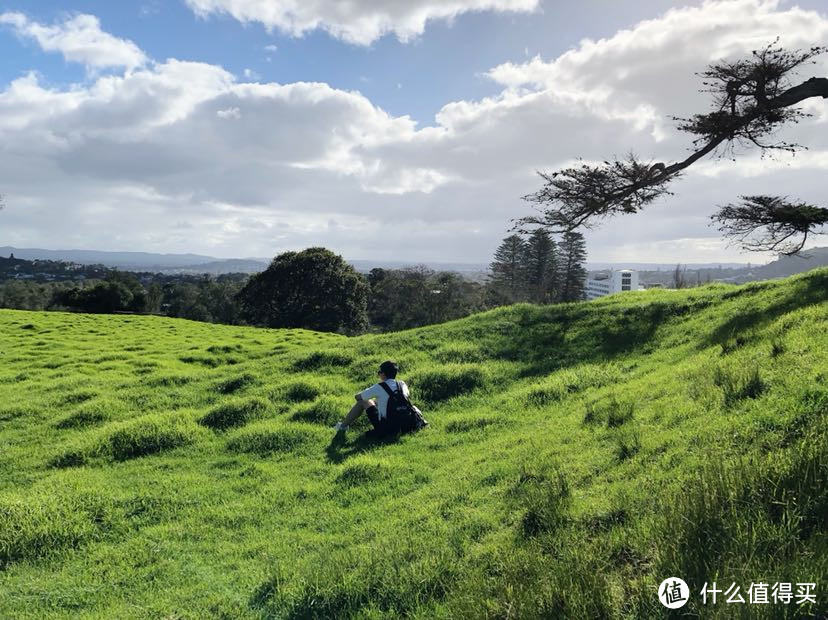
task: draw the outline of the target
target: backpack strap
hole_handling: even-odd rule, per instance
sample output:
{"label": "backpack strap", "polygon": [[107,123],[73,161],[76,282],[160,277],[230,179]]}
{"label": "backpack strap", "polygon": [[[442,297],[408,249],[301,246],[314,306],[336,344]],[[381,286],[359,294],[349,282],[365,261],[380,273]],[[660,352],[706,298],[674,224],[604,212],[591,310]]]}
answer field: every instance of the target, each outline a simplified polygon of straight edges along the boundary
{"label": "backpack strap", "polygon": [[385,390],[389,397],[393,397],[394,393],[388,385],[384,382],[384,381],[378,384]]}

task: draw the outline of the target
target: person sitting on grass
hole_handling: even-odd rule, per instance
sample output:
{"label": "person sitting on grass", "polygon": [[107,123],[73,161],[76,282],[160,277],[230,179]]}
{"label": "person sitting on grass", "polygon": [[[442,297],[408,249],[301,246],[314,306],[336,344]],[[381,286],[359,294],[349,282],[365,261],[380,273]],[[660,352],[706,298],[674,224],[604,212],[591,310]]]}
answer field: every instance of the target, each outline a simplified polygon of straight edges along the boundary
{"label": "person sitting on grass", "polygon": [[408,386],[401,380],[396,379],[399,368],[396,362],[389,360],[380,365],[378,373],[379,381],[370,387],[355,395],[356,402],[345,418],[333,427],[337,432],[345,432],[364,410],[373,427],[376,435],[389,435],[418,430],[429,423],[423,419],[421,412],[410,401]]}

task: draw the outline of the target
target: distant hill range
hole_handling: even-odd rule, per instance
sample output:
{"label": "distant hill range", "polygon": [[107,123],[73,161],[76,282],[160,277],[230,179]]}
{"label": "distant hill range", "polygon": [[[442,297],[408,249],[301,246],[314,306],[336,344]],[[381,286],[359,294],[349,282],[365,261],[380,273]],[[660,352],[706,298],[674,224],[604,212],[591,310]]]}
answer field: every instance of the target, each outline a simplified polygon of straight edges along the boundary
{"label": "distant hill range", "polygon": [[[117,252],[82,250],[52,250],[3,246],[0,250],[0,256],[8,258],[12,253],[17,259],[62,261],[84,265],[103,265],[121,270],[172,274],[176,273],[193,274],[257,273],[266,269],[271,260],[266,258],[225,259],[195,254],[159,254],[140,252]],[[489,266],[485,264],[442,262],[411,262],[397,261],[351,260],[350,263],[359,271],[366,273],[375,268],[397,269],[421,265],[439,271],[453,271],[472,277],[485,276]]]}
{"label": "distant hill range", "polygon": [[[141,252],[117,252],[82,250],[51,250],[2,246],[0,256],[7,257],[13,254],[17,259],[62,261],[84,265],[100,265],[130,271],[176,274],[197,274],[256,273],[265,269],[271,260],[265,258],[223,259],[199,254],[160,254]],[[683,264],[688,282],[713,280],[737,283],[783,277],[795,274],[828,264],[828,248],[815,248],[793,257],[783,257],[764,265],[754,265],[746,263],[723,263]],[[437,271],[453,271],[475,280],[484,280],[488,272],[488,264],[458,262],[350,260],[351,264],[360,272],[366,273],[375,268],[397,269],[421,265]],[[586,264],[589,271],[626,268],[638,270],[644,284],[669,284],[676,264],[656,263],[595,263]]]}
{"label": "distant hill range", "polygon": [[828,265],[828,247],[808,249],[799,255],[791,256],[781,256],[776,260],[766,265],[755,267],[749,270],[762,279],[785,277],[818,267]]}
{"label": "distant hill range", "polygon": [[[735,284],[786,277],[819,267],[828,265],[828,247],[809,249],[796,256],[781,256],[768,264],[758,265],[747,264],[734,266],[726,264],[704,265],[682,265],[684,283],[690,286],[707,282],[723,282]],[[668,269],[639,269],[639,280],[646,286],[661,285],[669,287],[673,286],[676,264]]]}
{"label": "distant hill range", "polygon": [[80,264],[99,264],[125,270],[151,271],[155,268],[164,269],[178,269],[191,267],[202,264],[207,264],[221,260],[212,257],[193,254],[157,254],[141,252],[115,252],[84,250],[50,250],[34,248],[17,248],[6,246],[0,248],[0,256],[7,257],[13,253],[15,258],[29,260],[44,260],[61,261]]}

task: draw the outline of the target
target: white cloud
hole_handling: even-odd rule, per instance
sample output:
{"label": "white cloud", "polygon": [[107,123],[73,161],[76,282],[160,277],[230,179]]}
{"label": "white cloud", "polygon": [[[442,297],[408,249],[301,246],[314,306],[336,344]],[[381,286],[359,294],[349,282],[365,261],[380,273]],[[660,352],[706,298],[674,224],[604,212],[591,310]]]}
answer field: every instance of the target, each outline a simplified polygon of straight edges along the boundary
{"label": "white cloud", "polygon": [[[674,11],[598,42],[587,41],[557,58],[496,67],[489,73],[504,89],[495,97],[446,104],[431,127],[420,128],[407,116],[391,116],[360,93],[340,90],[323,83],[265,84],[241,83],[219,66],[172,60],[102,77],[65,90],[47,88],[35,72],[14,81],[0,95],[0,184],[8,204],[2,215],[7,244],[196,252],[224,256],[264,256],[309,245],[326,245],[350,257],[487,261],[514,219],[531,211],[519,198],[541,186],[534,170],[554,170],[580,157],[597,161],[631,150],[666,161],[683,157],[691,141],[674,129],[668,116],[702,111],[708,107],[694,74],[723,52],[735,58],[772,39],[771,30],[785,33],[784,44],[803,48],[828,38],[828,17],[757,0],[730,0]],[[807,108],[816,115],[779,137],[809,145],[812,150],[792,160],[762,160],[750,153],[734,164],[705,160],[674,185],[675,195],[633,217],[613,220],[589,235],[591,260],[687,261],[732,259],[707,221],[716,206],[748,193],[780,193],[823,205],[828,135],[813,128],[828,116],[826,101],[811,101]],[[824,58],[812,74],[828,75]]]}
{"label": "white cloud", "polygon": [[368,182],[364,183],[362,187],[367,191],[383,194],[393,194],[402,195],[417,191],[425,193],[430,193],[438,187],[448,182],[449,178],[436,170],[425,168],[399,168],[399,169],[381,172],[377,169]]}
{"label": "white cloud", "polygon": [[345,3],[340,0],[316,0],[308,2],[300,2],[296,0],[186,0],[187,4],[199,15],[204,16],[215,13],[225,13],[242,22],[260,22],[270,29],[276,28],[293,36],[300,36],[312,30],[321,29],[336,37],[357,45],[367,45],[387,34],[394,33],[403,42],[422,34],[429,20],[450,20],[464,13],[484,11],[513,12],[528,12],[538,8],[540,0],[395,0],[380,2],[373,0],[353,0]]}
{"label": "white cloud", "polygon": [[0,13],[0,24],[12,27],[18,36],[32,38],[45,51],[61,53],[67,61],[77,62],[94,69],[121,67],[132,69],[144,65],[147,61],[146,55],[130,40],[120,39],[102,31],[100,22],[96,16],[83,14],[72,17],[60,24],[49,26],[32,21],[22,13],[16,12]]}
{"label": "white cloud", "polygon": [[241,119],[241,111],[239,107],[233,107],[226,109],[222,110],[218,110],[216,113],[219,118],[226,119]]}

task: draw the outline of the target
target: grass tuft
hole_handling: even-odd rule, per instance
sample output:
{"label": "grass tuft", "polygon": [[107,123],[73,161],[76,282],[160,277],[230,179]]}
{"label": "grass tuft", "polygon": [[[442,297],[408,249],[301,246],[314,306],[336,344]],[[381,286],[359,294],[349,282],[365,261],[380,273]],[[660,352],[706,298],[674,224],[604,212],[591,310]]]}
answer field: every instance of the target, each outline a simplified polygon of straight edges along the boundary
{"label": "grass tuft", "polygon": [[479,366],[465,365],[448,365],[434,370],[421,373],[411,380],[412,389],[416,389],[417,397],[432,404],[447,400],[451,398],[469,393],[485,386],[487,381],[485,372]]}
{"label": "grass tuft", "polygon": [[758,366],[754,366],[746,370],[731,372],[718,366],[714,372],[714,384],[722,390],[725,408],[730,408],[746,398],[754,399],[759,397],[767,389],[767,385],[761,376]]}
{"label": "grass tuft", "polygon": [[307,447],[320,438],[319,430],[308,425],[294,424],[289,425],[269,422],[260,422],[242,430],[229,440],[227,444],[228,449],[234,452],[245,453],[253,453],[264,456],[276,453],[295,453]]}
{"label": "grass tuft", "polygon": [[317,371],[325,369],[347,367],[353,362],[353,358],[345,354],[329,351],[317,351],[302,357],[294,362],[293,367],[295,371]]}
{"label": "grass tuft", "polygon": [[237,377],[225,380],[219,383],[216,388],[217,391],[222,394],[232,394],[241,390],[246,387],[255,383],[256,379],[252,374],[246,373]]}
{"label": "grass tuft", "polygon": [[601,416],[602,412],[600,408],[595,403],[591,402],[586,404],[583,419],[583,426],[594,426],[599,424],[603,421]]}
{"label": "grass tuft", "polygon": [[269,406],[267,402],[258,398],[254,398],[224,403],[214,408],[199,420],[199,423],[214,430],[219,431],[242,426],[262,417],[267,413]]}
{"label": "grass tuft", "polygon": [[243,346],[239,344],[234,345],[214,345],[207,348],[207,352],[213,354],[228,354],[243,351]]}
{"label": "grass tuft", "polygon": [[532,537],[557,531],[568,519],[568,513],[572,500],[572,492],[568,481],[564,473],[557,465],[545,466],[542,461],[531,465],[523,465],[516,481],[510,490],[510,494],[524,510],[520,520],[520,530],[524,537]]}
{"label": "grass tuft", "polygon": [[195,443],[201,435],[199,427],[191,420],[183,415],[171,414],[153,414],[125,423],[121,427],[110,434],[101,448],[102,453],[109,452],[116,461],[128,460],[158,453]]}
{"label": "grass tuft", "polygon": [[291,419],[295,421],[319,424],[327,426],[331,426],[341,419],[347,411],[344,411],[338,400],[329,396],[322,396],[311,404],[296,411],[292,414]]}
{"label": "grass tuft", "polygon": [[5,407],[0,410],[0,422],[7,422],[19,418],[36,415],[37,411],[33,407],[27,406],[23,407],[19,406],[14,406],[10,407]]}
{"label": "grass tuft", "polygon": [[84,449],[73,448],[64,450],[52,458],[48,463],[50,467],[57,468],[67,468],[83,466],[88,463],[89,459],[87,453]]}
{"label": "grass tuft", "polygon": [[469,344],[463,344],[456,343],[443,346],[434,353],[434,358],[439,362],[448,364],[457,363],[481,363],[486,361],[486,357],[479,347]]}
{"label": "grass tuft", "polygon": [[[781,581],[780,575],[808,577],[819,565],[800,552],[802,548],[824,534],[825,516],[828,512],[828,444],[821,435],[808,433],[784,458],[746,458],[721,464],[712,462],[693,476],[664,506],[669,506],[653,533],[653,545],[659,549],[660,562],[656,569],[660,574],[681,575],[688,583],[699,586],[712,575],[739,572],[746,575],[768,574]],[[818,606],[808,603],[797,610],[797,616],[808,617],[819,616],[824,606],[817,597]],[[695,616],[704,611],[699,601],[691,600],[688,612]]]}
{"label": "grass tuft", "polygon": [[634,457],[641,450],[641,432],[636,428],[625,428],[617,430],[614,437],[615,445],[615,453],[616,459],[620,462],[628,460]]}
{"label": "grass tuft", "polygon": [[608,405],[606,418],[608,428],[613,428],[621,426],[633,419],[635,406],[634,402],[630,401],[624,402],[619,402],[613,397]]}
{"label": "grass tuft", "polygon": [[471,431],[484,429],[492,426],[496,426],[505,423],[502,419],[491,416],[474,416],[466,418],[454,420],[447,423],[445,428],[447,433],[462,433]]}
{"label": "grass tuft", "polygon": [[96,407],[94,408],[83,409],[57,422],[54,427],[63,430],[81,428],[98,425],[108,420],[109,416],[106,412]]}
{"label": "grass tuft", "polygon": [[68,484],[67,486],[27,494],[22,497],[11,495],[0,495],[0,570],[4,570],[12,563],[27,560],[35,560],[52,556],[65,549],[76,547],[91,540],[98,540],[109,534],[123,531],[125,523],[115,504],[103,494],[73,492]]}
{"label": "grass tuft", "polygon": [[771,357],[775,358],[783,354],[786,350],[784,341],[780,338],[774,338],[771,343],[771,351],[770,353]]}
{"label": "grass tuft", "polygon": [[314,384],[306,381],[298,381],[287,386],[284,392],[284,398],[290,402],[296,403],[312,400],[321,394],[320,388]]}
{"label": "grass tuft", "polygon": [[375,458],[363,456],[355,459],[343,466],[335,481],[340,485],[349,486],[357,486],[369,484],[376,484],[391,478],[392,474],[392,469],[387,462]]}
{"label": "grass tuft", "polygon": [[97,397],[98,393],[85,390],[70,393],[60,398],[60,405],[76,405],[93,399]]}
{"label": "grass tuft", "polygon": [[153,387],[170,387],[186,385],[196,379],[191,375],[165,374],[149,378],[147,384]]}

